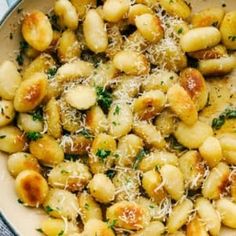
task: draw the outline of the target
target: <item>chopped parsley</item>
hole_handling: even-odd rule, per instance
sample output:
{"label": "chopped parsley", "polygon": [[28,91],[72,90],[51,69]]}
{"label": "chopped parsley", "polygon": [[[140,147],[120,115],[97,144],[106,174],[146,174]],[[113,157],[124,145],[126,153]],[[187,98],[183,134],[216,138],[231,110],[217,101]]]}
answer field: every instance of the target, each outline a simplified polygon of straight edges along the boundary
{"label": "chopped parsley", "polygon": [[177,139],[172,135],[171,135],[167,138],[165,139],[169,142],[170,148],[178,151],[183,151],[187,148],[185,147],[177,141]]}
{"label": "chopped parsley", "polygon": [[42,138],[42,134],[40,132],[30,131],[26,133],[26,137],[30,140],[35,141],[41,138]]}
{"label": "chopped parsley", "polygon": [[31,113],[33,121],[39,120],[37,121],[43,121],[43,111],[40,107],[40,109],[38,109],[32,113]]}
{"label": "chopped parsley", "polygon": [[19,66],[22,66],[24,62],[24,58],[23,53],[24,55],[25,51],[28,47],[28,46],[27,42],[23,41],[21,41],[20,44],[19,50],[19,54],[17,55],[16,60],[17,61]]}
{"label": "chopped parsley", "polygon": [[38,228],[35,230],[41,233],[44,234],[43,230],[41,228]]}
{"label": "chopped parsley", "polygon": [[22,54],[21,53],[17,55],[16,60],[19,66],[22,66],[24,62],[24,59]]}
{"label": "chopped parsley", "polygon": [[182,34],[183,32],[183,28],[179,28],[177,32],[178,34]]}
{"label": "chopped parsley", "polygon": [[63,230],[57,235],[59,236],[63,236],[64,235],[64,231]]}
{"label": "chopped parsley", "polygon": [[139,165],[139,164],[143,158],[144,158],[147,153],[148,155],[148,151],[144,149],[142,149],[138,154],[136,157],[136,159],[133,166],[133,169],[137,169]]}
{"label": "chopped parsley", "polygon": [[97,87],[96,89],[97,97],[97,101],[100,106],[106,111],[110,108],[112,101],[112,94],[102,87]]}
{"label": "chopped parsley", "polygon": [[0,135],[0,139],[4,139],[6,136],[7,135]]}
{"label": "chopped parsley", "polygon": [[107,176],[111,179],[115,176],[116,172],[115,170],[108,170],[106,173]]}
{"label": "chopped parsley", "polygon": [[61,169],[61,174],[68,174],[69,172],[68,171],[63,169],[62,171]]}
{"label": "chopped parsley", "polygon": [[90,130],[89,130],[85,128],[84,128],[78,133],[82,135],[87,139],[93,139],[94,136],[91,134]]}
{"label": "chopped parsley", "polygon": [[116,104],[115,111],[114,110],[113,115],[119,115],[120,113],[120,107],[117,105]]}
{"label": "chopped parsley", "polygon": [[48,204],[44,209],[46,213],[49,213],[53,211],[53,210]]}
{"label": "chopped parsley", "polygon": [[236,41],[236,35],[232,35],[234,36],[229,36],[228,39],[232,41]]}
{"label": "chopped parsley", "polygon": [[57,72],[57,68],[55,67],[51,67],[53,68],[49,68],[47,72],[48,79],[52,79],[55,75]]}
{"label": "chopped parsley", "polygon": [[16,201],[20,204],[24,204],[24,202],[20,199],[19,199]]}
{"label": "chopped parsley", "polygon": [[227,119],[235,119],[236,117],[236,109],[234,109],[227,108],[224,112],[220,114],[218,118],[214,118],[212,121],[212,128],[216,130],[220,129],[224,124]]}
{"label": "chopped parsley", "polygon": [[117,220],[115,219],[111,221],[106,222],[108,223],[108,228],[113,229],[114,229],[115,225],[116,227]]}
{"label": "chopped parsley", "polygon": [[84,208],[87,210],[89,210],[89,204],[87,203],[85,203]]}
{"label": "chopped parsley", "polygon": [[98,149],[97,153],[96,151],[96,156],[98,156],[101,161],[104,161],[111,153],[111,151],[110,150]]}

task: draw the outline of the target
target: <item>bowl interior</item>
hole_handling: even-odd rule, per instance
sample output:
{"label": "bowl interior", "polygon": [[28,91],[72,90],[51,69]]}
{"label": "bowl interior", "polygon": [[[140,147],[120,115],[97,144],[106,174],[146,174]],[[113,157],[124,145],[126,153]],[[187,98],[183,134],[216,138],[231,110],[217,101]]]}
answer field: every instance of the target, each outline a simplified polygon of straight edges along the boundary
{"label": "bowl interior", "polygon": [[[7,156],[0,153],[0,184],[1,188],[0,195],[0,209],[2,213],[5,217],[9,223],[19,235],[28,235],[33,236],[42,235],[35,230],[35,229],[40,227],[40,223],[42,218],[46,217],[44,213],[40,210],[27,208],[23,206],[17,202],[17,198],[14,187],[14,180],[9,174],[7,170],[6,164]],[[41,1],[23,0],[14,8],[9,16],[8,16],[0,27],[0,40],[1,44],[0,63],[7,59],[9,59],[15,62],[16,54],[19,48],[20,32],[20,23],[22,18],[22,14],[33,9],[38,9],[47,12],[52,8],[54,0]],[[187,2],[190,2],[193,8],[193,12],[205,8],[215,6],[222,6],[222,4],[226,4],[225,9],[228,10],[236,9],[236,0],[193,0]],[[236,235],[236,231],[227,229],[222,229],[221,235],[230,236]],[[14,36],[10,39],[10,35]],[[6,77],[7,80],[7,74]]]}

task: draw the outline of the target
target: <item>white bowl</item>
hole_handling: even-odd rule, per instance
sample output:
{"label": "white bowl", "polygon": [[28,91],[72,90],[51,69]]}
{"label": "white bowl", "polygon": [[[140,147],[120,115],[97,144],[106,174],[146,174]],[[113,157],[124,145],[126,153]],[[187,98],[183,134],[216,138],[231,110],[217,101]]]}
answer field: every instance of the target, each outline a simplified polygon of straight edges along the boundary
{"label": "white bowl", "polygon": [[[0,153],[0,184],[1,188],[0,195],[0,209],[2,214],[8,223],[17,234],[24,236],[39,236],[42,235],[35,230],[40,227],[40,223],[44,217],[46,217],[42,210],[27,208],[18,203],[14,187],[14,179],[9,175],[6,164],[7,156]],[[20,20],[22,17],[22,11],[19,13],[18,9],[21,9],[26,12],[35,9],[39,9],[45,12],[52,8],[54,0],[23,0],[14,5],[5,16],[0,27],[0,40],[1,44],[0,51],[0,63],[7,59],[9,59],[15,62],[16,55],[15,52],[19,49],[20,31]],[[209,7],[220,6],[224,3],[226,4],[225,10],[236,10],[236,0],[191,0],[190,2],[194,11]],[[236,231],[228,229],[222,228],[221,232],[221,236],[236,236]],[[14,38],[10,41],[10,34],[12,33]]]}

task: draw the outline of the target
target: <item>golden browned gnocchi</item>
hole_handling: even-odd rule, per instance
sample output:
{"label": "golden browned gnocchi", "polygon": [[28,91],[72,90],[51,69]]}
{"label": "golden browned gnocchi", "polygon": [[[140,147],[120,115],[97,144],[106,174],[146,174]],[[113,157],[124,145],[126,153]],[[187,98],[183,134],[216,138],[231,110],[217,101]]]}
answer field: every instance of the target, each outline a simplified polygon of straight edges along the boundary
{"label": "golden browned gnocchi", "polygon": [[[96,10],[92,9],[87,12],[83,25],[83,30],[86,43],[86,44],[90,50],[94,51],[95,53],[104,52],[106,49],[108,45],[108,38],[107,34],[103,20],[100,16]],[[97,37],[99,37],[99,40],[97,40]]]}
{"label": "golden browned gnocchi", "polygon": [[78,26],[78,16],[75,8],[70,1],[66,0],[57,0],[55,3],[54,9],[55,13],[59,18],[61,25],[68,28],[72,30],[75,30]]}
{"label": "golden browned gnocchi", "polygon": [[59,164],[54,167],[53,168],[48,175],[48,182],[52,187],[70,190],[71,192],[79,191],[83,190],[83,189],[88,183],[91,178],[91,175],[88,169],[88,167],[81,163],[77,162],[64,162]]}
{"label": "golden browned gnocchi", "polygon": [[62,162],[64,158],[64,154],[62,149],[55,139],[52,137],[48,135],[43,135],[38,139],[31,141],[30,144],[29,148],[32,155],[33,155],[42,163],[46,165],[54,165],[59,163]]}
{"label": "golden browned gnocchi", "polygon": [[95,219],[102,220],[102,211],[100,205],[96,202],[92,196],[85,191],[79,195],[78,199],[80,210],[80,215],[82,219],[83,222],[85,223],[92,219]]}
{"label": "golden browned gnocchi", "polygon": [[25,16],[22,26],[22,32],[23,36],[27,43],[37,50],[39,51],[43,51],[47,49],[52,41],[53,37],[53,32],[52,27],[47,17],[43,12],[36,10]]}
{"label": "golden browned gnocchi", "polygon": [[33,170],[24,170],[17,176],[16,181],[16,191],[21,201],[25,204],[32,207],[36,206],[36,207],[41,205],[44,201],[48,193],[48,185],[46,180],[37,172]]}
{"label": "golden browned gnocchi", "polygon": [[0,112],[1,110],[0,117],[0,127],[8,125],[10,123],[11,123],[15,116],[15,112],[13,103],[12,101],[2,100],[0,102]]}
{"label": "golden browned gnocchi", "polygon": [[88,187],[91,194],[97,201],[103,203],[107,203],[113,201],[115,196],[115,188],[112,182],[106,175],[102,174],[95,174],[89,184]]}
{"label": "golden browned gnocchi", "polygon": [[79,211],[79,205],[76,197],[77,196],[68,191],[60,189],[53,188],[49,190],[49,191],[44,202],[43,201],[43,206],[46,212],[51,216],[57,218],[61,218],[65,217],[70,220],[75,220],[78,215]]}
{"label": "golden browned gnocchi", "polygon": [[21,172],[25,170],[33,170],[37,172],[40,172],[40,166],[36,158],[32,155],[28,153],[24,152],[18,152],[9,156],[7,164],[9,172],[10,172],[13,177],[15,177]]}
{"label": "golden browned gnocchi", "polygon": [[[21,82],[21,76],[19,72],[18,73],[17,68],[13,62],[9,61],[4,61],[0,66],[0,95],[2,99],[13,100],[15,93]],[[6,80],[6,75],[9,78],[7,79]]]}
{"label": "golden browned gnocchi", "polygon": [[[235,9],[221,8],[213,5],[198,12],[185,0],[101,0],[54,0],[50,12],[34,10],[22,13],[21,26],[21,39],[18,55],[11,56],[11,61],[6,60],[0,65],[0,151],[9,154],[6,165],[15,185],[16,192],[21,205],[42,209],[47,216],[37,230],[48,236],[162,236],[221,236],[225,226],[235,231],[236,173],[236,140],[235,131],[236,108],[234,71],[236,67]],[[12,61],[16,57],[17,67]]]}
{"label": "golden browned gnocchi", "polygon": [[22,82],[16,92],[14,99],[14,107],[16,111],[21,112],[27,112],[31,111],[37,107],[42,101],[46,94],[47,90],[48,83],[46,75],[42,73],[35,73],[31,78],[26,80]]}
{"label": "golden browned gnocchi", "polygon": [[123,201],[119,201],[121,202],[116,203],[107,209],[106,214],[106,218],[110,221],[116,220],[115,226],[120,227],[130,230],[134,229],[135,230],[141,229],[145,227],[149,224],[150,220],[150,216],[147,209],[134,202]]}

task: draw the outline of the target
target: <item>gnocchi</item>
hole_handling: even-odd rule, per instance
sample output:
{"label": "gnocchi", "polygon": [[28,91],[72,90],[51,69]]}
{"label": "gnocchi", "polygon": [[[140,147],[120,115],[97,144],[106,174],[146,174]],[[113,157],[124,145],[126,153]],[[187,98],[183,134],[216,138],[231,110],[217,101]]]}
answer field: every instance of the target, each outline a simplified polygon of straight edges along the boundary
{"label": "gnocchi", "polygon": [[[217,236],[222,234],[225,225],[231,231],[236,229],[235,214],[236,188],[235,165],[236,161],[235,110],[235,82],[234,71],[236,67],[235,46],[235,10],[213,6],[197,12],[185,0],[101,0],[55,0],[53,7],[48,13],[32,9],[16,15],[21,25],[20,36],[9,39],[21,39],[18,51],[12,50],[11,60],[15,59],[18,65],[6,59],[0,66],[0,150],[8,155],[6,166],[15,184],[16,193],[22,206],[42,209],[47,216],[41,224],[39,231],[48,236],[119,236],[123,235],[150,236],[166,235],[171,236]],[[13,40],[9,45],[15,46]]]}
{"label": "gnocchi", "polygon": [[36,10],[26,15],[23,21],[22,26],[22,34],[25,40],[34,48],[39,51],[44,51],[48,48],[52,41],[53,37],[53,32],[52,27],[47,17],[43,12]]}

